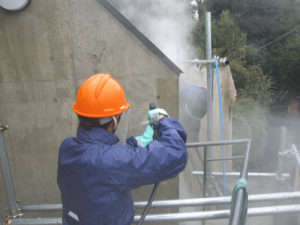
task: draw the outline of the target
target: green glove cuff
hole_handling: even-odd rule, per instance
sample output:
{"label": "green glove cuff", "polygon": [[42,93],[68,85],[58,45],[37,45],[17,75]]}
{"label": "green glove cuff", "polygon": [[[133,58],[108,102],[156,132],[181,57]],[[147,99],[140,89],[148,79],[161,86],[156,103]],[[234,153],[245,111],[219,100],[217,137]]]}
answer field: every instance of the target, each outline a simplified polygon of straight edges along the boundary
{"label": "green glove cuff", "polygon": [[145,130],[143,134],[140,136],[136,137],[136,139],[138,143],[138,145],[144,147],[150,143],[152,141],[153,141],[154,134],[154,130],[152,125],[148,125]]}

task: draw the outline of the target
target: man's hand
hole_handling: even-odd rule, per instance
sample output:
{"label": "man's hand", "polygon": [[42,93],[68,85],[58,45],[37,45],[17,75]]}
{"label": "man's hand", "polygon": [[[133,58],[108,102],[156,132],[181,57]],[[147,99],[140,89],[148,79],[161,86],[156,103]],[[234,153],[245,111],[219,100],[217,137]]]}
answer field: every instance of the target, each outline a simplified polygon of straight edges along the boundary
{"label": "man's hand", "polygon": [[161,108],[158,108],[151,110],[150,115],[151,124],[156,125],[159,121],[161,118],[165,117],[169,117],[168,113],[163,109]]}

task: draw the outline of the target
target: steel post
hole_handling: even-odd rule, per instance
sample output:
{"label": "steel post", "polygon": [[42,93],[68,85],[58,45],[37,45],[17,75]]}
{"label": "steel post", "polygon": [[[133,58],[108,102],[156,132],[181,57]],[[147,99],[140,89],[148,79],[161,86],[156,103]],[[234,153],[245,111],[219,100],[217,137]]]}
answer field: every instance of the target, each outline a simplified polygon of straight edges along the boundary
{"label": "steel post", "polygon": [[292,150],[295,156],[295,157],[297,164],[299,170],[300,168],[300,154],[297,149],[295,145],[293,143],[292,148]]}
{"label": "steel post", "polygon": [[[232,225],[239,225],[240,223],[241,216],[242,212],[242,206],[244,199],[244,191],[243,189],[239,189],[237,193],[236,205],[235,206],[232,219]],[[247,179],[248,165],[250,150],[251,142],[250,138],[247,143],[247,148],[246,150],[244,162],[242,167],[241,174],[240,178]]]}
{"label": "steel post", "polygon": [[16,200],[15,192],[12,178],[9,165],[8,159],[5,142],[4,134],[3,132],[9,127],[5,126],[0,126],[0,153],[2,172],[3,180],[5,188],[6,198],[9,215],[14,215],[18,213],[18,208]]}
{"label": "steel post", "polygon": [[278,157],[278,174],[279,178],[282,178],[282,175],[284,167],[284,154],[286,147],[287,128],[285,127],[281,127],[280,134],[280,143]]}
{"label": "steel post", "polygon": [[[207,140],[211,142],[212,136],[212,113],[213,91],[213,81],[212,70],[212,66],[209,62],[207,65],[206,63],[207,75]],[[211,31],[211,14],[210,12],[206,12],[205,16],[206,20],[206,60],[212,60],[212,52]],[[207,191],[207,178],[211,171],[210,165],[208,165],[207,160],[207,158],[211,158],[208,146],[204,148],[204,167],[203,188],[203,197],[206,197]]]}

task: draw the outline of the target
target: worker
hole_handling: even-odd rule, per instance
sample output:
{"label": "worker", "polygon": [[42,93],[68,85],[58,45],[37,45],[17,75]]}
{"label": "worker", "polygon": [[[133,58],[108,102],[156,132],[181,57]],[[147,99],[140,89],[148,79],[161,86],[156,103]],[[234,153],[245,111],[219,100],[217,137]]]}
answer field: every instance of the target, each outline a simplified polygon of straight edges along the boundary
{"label": "worker", "polygon": [[64,225],[128,225],[133,222],[134,212],[134,206],[130,191],[140,186],[152,184],[174,177],[186,167],[187,153],[185,144],[186,134],[182,126],[176,119],[162,116],[159,111],[154,111],[151,116],[151,121],[155,127],[157,138],[144,147],[138,145],[135,137],[130,137],[126,143],[120,144],[119,141],[126,132],[127,115],[130,110],[130,105],[126,100],[124,91],[121,85],[109,74],[96,74],[87,79],[79,88],[73,110],[78,115],[79,121],[76,137],[68,137],[62,142],[59,151],[57,182],[61,192],[63,211],[62,220]]}

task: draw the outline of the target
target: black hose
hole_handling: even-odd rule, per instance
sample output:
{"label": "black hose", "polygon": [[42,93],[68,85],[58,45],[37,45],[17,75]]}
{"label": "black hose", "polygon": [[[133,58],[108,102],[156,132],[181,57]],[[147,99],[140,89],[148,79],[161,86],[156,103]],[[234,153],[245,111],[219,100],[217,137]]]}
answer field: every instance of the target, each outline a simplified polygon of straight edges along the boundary
{"label": "black hose", "polygon": [[142,214],[141,215],[140,219],[137,224],[137,225],[141,225],[144,221],[145,217],[148,213],[151,207],[153,201],[155,197],[156,193],[158,189],[159,183],[156,183],[154,186],[151,194],[147,204]]}
{"label": "black hose", "polygon": [[[154,186],[151,194],[147,204],[142,214],[141,215],[140,219],[137,224],[138,225],[142,225],[142,224],[144,221],[145,217],[148,213],[151,207],[153,201],[155,197],[156,193],[158,189],[159,183],[156,183]],[[149,109],[151,110],[156,108],[156,104],[154,103],[150,103],[149,105]],[[154,130],[154,135],[153,139],[156,139],[157,136],[155,127],[153,128]]]}

